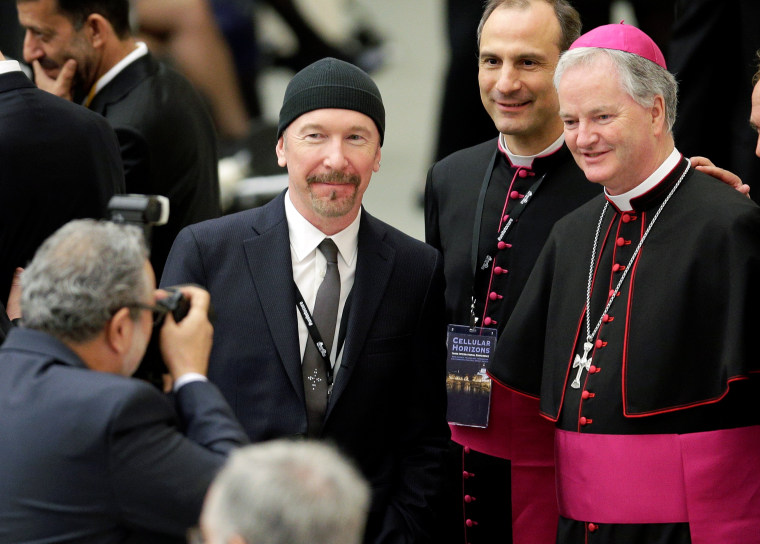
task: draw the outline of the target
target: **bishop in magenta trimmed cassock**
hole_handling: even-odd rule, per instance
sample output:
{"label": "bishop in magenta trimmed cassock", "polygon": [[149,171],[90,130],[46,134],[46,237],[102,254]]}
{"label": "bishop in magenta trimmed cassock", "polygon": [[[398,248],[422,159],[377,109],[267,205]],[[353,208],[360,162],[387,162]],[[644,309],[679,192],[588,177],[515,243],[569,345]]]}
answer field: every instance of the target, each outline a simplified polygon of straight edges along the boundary
{"label": "bishop in magenta trimmed cassock", "polygon": [[599,27],[580,37],[560,60],[555,76],[567,145],[589,181],[604,185],[604,193],[556,223],[498,345],[489,373],[499,382],[516,391],[540,399],[541,415],[556,423],[556,466],[560,516],[557,543],[587,543],[760,543],[760,321],[757,308],[760,297],[760,208],[737,191],[695,170],[675,147],[671,129],[675,118],[677,85],[654,41],[636,28],[622,24]]}

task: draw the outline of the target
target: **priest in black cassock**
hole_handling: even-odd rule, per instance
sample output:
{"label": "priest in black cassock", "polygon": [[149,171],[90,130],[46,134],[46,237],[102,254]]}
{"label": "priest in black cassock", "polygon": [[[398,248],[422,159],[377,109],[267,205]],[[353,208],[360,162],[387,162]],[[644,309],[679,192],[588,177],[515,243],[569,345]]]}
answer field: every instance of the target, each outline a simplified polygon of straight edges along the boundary
{"label": "priest in black cassock", "polygon": [[559,62],[555,75],[567,145],[588,179],[604,186],[604,193],[557,222],[498,345],[489,373],[500,383],[529,396],[540,397],[542,415],[556,424],[556,465],[560,516],[557,542],[564,543],[760,543],[760,346],[755,337],[760,329],[757,306],[760,296],[760,209],[750,199],[696,171],[675,147],[671,130],[675,119],[677,85],[655,43],[636,28],[622,24],[602,26],[580,37]]}

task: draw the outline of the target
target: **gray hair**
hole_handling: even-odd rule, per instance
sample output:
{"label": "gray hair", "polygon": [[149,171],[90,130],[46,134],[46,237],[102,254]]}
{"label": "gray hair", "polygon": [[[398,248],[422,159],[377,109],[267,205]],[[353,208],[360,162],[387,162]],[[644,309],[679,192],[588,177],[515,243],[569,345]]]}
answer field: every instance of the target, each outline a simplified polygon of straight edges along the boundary
{"label": "gray hair", "polygon": [[[24,326],[45,332],[61,340],[79,343],[94,338],[118,309],[144,301],[149,294],[150,287],[146,280],[144,268],[148,253],[142,232],[138,227],[88,219],[71,221],[59,229],[42,244],[23,274],[21,303]],[[131,308],[131,317],[136,320],[139,310]]]}
{"label": "gray hair", "polygon": [[634,54],[613,49],[581,47],[563,53],[554,74],[554,84],[557,89],[564,71],[574,66],[583,65],[590,66],[599,55],[606,55],[611,60],[617,71],[622,88],[631,98],[643,107],[648,108],[654,104],[655,97],[659,95],[663,97],[668,132],[671,132],[676,119],[678,97],[678,85],[673,75],[665,69],[651,61]]}
{"label": "gray hair", "polygon": [[369,487],[365,479],[351,463],[333,447],[316,441],[294,441],[281,439],[244,447],[234,452],[211,486],[202,515],[204,526],[213,537],[213,541],[226,542],[235,534],[251,544],[361,544],[369,505]]}
{"label": "gray hair", "polygon": [[514,8],[525,9],[533,2],[538,1],[542,1],[553,7],[561,30],[560,42],[557,44],[560,52],[566,51],[570,46],[580,35],[582,26],[580,16],[576,9],[566,0],[487,0],[485,5],[483,14],[479,23],[477,30],[477,41],[479,49],[483,27],[487,20],[496,9],[502,6],[509,8]]}

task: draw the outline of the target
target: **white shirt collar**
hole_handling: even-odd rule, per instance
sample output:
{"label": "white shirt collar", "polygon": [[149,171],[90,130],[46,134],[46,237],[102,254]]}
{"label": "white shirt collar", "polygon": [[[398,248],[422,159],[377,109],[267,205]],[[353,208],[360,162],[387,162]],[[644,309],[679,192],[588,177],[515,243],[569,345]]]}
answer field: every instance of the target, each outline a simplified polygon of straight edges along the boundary
{"label": "white shirt collar", "polygon": [[545,156],[550,155],[560,149],[564,143],[564,132],[549,146],[545,149],[534,155],[527,156],[517,155],[511,152],[508,148],[504,134],[500,132],[499,139],[499,147],[508,157],[512,165],[527,168],[532,168],[532,164],[534,159]]}
{"label": "white shirt collar", "polygon": [[3,74],[16,71],[21,71],[21,68],[19,62],[15,60],[4,60],[0,62],[0,74]]}
{"label": "white shirt collar", "polygon": [[641,183],[629,191],[619,195],[609,195],[605,187],[604,192],[606,197],[620,212],[633,211],[631,200],[644,194],[656,186],[676,167],[680,160],[682,155],[675,147],[672,152],[658,168],[647,178]]}
{"label": "white shirt collar", "polygon": [[85,105],[89,105],[89,101],[119,74],[123,70],[138,59],[148,54],[148,50],[147,45],[143,42],[137,42],[135,49],[116,64],[102,76],[99,78],[94,87],[94,91],[91,91],[85,101]]}
{"label": "white shirt collar", "polygon": [[[302,261],[313,252],[326,236],[299,213],[293,204],[288,190],[285,195],[285,210],[291,246],[298,261]],[[354,221],[347,227],[341,231],[329,237],[334,241],[344,262],[349,266],[353,266],[353,262],[357,255],[358,241],[358,236],[361,214],[361,208]]]}

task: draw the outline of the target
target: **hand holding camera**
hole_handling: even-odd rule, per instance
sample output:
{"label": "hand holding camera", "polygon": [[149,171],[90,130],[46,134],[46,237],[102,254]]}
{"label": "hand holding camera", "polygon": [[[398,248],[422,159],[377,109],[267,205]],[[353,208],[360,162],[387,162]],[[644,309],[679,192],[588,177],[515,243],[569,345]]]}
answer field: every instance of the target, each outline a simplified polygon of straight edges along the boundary
{"label": "hand holding camera", "polygon": [[213,326],[210,320],[210,298],[208,292],[197,286],[185,285],[174,288],[170,291],[159,291],[159,299],[156,304],[169,308],[160,331],[160,345],[162,356],[173,380],[187,373],[207,374],[208,362],[213,340]]}

